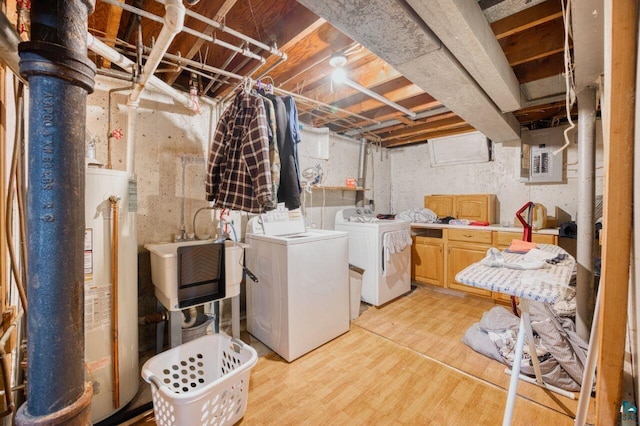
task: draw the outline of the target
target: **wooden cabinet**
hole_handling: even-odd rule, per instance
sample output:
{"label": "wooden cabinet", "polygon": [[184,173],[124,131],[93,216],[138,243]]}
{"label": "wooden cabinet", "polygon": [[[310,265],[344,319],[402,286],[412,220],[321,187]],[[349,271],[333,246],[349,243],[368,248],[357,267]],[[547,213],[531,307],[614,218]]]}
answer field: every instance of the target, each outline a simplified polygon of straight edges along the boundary
{"label": "wooden cabinet", "polygon": [[411,273],[413,280],[417,282],[426,283],[444,287],[444,243],[442,238],[433,238],[422,236],[413,236]]}
{"label": "wooden cabinet", "polygon": [[[494,238],[493,245],[502,251],[508,247],[514,239],[522,239],[523,233],[521,232],[510,232],[498,231],[494,233]],[[532,242],[544,244],[550,244],[557,245],[557,235],[546,234],[532,233]]]}
{"label": "wooden cabinet", "polygon": [[438,217],[452,216],[458,219],[466,219],[474,221],[478,221],[487,222],[491,224],[495,223],[496,218],[495,211],[496,198],[494,194],[465,194],[463,195],[428,195],[424,197],[424,206],[429,209],[435,212]]}
{"label": "wooden cabinet", "polygon": [[455,280],[455,275],[471,264],[481,261],[486,256],[487,250],[491,247],[492,239],[492,232],[483,230],[449,229],[448,234],[447,260],[446,264],[447,268],[447,287],[452,289],[464,291],[468,293],[491,297],[491,291],[477,288],[460,283]]}
{"label": "wooden cabinet", "polygon": [[[513,239],[522,239],[522,232],[504,231],[499,230],[495,227],[484,229],[480,227],[445,227],[429,228],[416,227],[412,228],[414,234],[413,238],[411,270],[412,280],[421,283],[425,283],[494,299],[497,303],[510,304],[510,297],[499,293],[493,293],[488,290],[480,289],[460,283],[455,280],[456,274],[468,266],[483,259],[490,247],[495,247],[502,251],[507,248]],[[533,242],[548,244],[557,244],[557,235],[538,233],[534,232],[532,238]]]}
{"label": "wooden cabinet", "polygon": [[466,219],[476,221],[487,222],[491,224],[495,223],[495,202],[496,198],[494,194],[474,194],[470,195],[456,195],[454,198],[454,207],[455,217],[458,219]]}
{"label": "wooden cabinet", "polygon": [[438,217],[445,217],[449,216],[454,217],[454,195],[428,195],[424,197],[424,207],[429,209],[433,211]]}

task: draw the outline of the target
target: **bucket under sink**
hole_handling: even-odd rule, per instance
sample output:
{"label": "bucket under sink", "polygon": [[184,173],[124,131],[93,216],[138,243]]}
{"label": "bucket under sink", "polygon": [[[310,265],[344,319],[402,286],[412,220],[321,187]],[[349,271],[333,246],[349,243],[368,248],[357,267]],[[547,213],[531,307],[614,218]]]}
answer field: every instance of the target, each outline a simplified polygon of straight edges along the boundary
{"label": "bucket under sink", "polygon": [[[189,246],[213,243],[213,240],[196,240],[172,243],[144,244],[145,248],[150,251],[151,269],[151,275],[155,290],[155,295],[168,310],[180,310],[184,308],[179,306],[178,287],[178,248]],[[225,281],[226,285],[225,298],[234,297],[240,293],[240,283],[242,279],[242,258],[244,249],[248,245],[231,241],[225,241]]]}

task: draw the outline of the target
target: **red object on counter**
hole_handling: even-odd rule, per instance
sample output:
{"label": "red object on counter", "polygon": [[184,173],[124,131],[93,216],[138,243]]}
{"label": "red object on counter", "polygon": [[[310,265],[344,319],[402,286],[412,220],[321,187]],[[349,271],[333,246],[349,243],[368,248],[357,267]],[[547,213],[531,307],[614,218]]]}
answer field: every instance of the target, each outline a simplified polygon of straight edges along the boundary
{"label": "red object on counter", "polygon": [[469,224],[472,226],[486,226],[490,225],[490,223],[485,221],[474,221]]}

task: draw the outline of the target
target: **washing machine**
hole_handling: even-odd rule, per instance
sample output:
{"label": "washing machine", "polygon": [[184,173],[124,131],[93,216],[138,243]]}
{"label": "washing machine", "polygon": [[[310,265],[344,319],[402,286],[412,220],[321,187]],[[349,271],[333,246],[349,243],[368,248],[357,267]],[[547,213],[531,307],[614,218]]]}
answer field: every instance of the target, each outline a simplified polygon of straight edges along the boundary
{"label": "washing machine", "polygon": [[[363,269],[361,300],[375,306],[380,306],[410,291],[411,287],[410,264],[411,248],[410,223],[405,221],[385,219],[377,219],[376,214],[368,207],[357,207],[339,210],[335,219],[335,230],[347,232],[349,241],[349,262],[353,265]],[[407,243],[403,249],[396,252],[390,251],[389,242],[398,235]]]}
{"label": "washing machine", "polygon": [[286,360],[290,362],[348,331],[350,322],[349,303],[349,282],[348,237],[346,232],[316,229],[300,232],[290,232],[301,228],[284,223],[265,233],[260,223],[260,217],[254,217],[249,222],[245,239],[247,245],[245,252],[247,269],[256,276],[257,282],[247,277],[247,329],[251,334]]}

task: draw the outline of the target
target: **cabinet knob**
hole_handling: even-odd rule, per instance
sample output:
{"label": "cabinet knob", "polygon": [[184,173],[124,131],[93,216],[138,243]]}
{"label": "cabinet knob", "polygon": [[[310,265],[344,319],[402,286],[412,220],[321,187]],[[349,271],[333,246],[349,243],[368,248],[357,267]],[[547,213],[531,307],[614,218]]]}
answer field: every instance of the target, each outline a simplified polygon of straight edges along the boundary
{"label": "cabinet knob", "polygon": [[473,236],[469,234],[463,234],[463,236],[467,238],[471,238]]}

